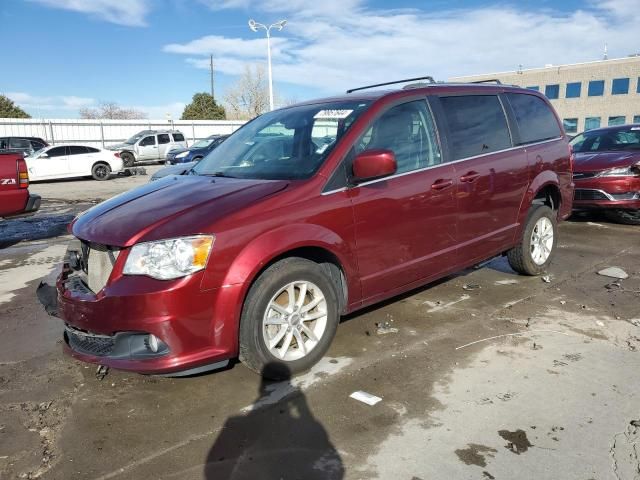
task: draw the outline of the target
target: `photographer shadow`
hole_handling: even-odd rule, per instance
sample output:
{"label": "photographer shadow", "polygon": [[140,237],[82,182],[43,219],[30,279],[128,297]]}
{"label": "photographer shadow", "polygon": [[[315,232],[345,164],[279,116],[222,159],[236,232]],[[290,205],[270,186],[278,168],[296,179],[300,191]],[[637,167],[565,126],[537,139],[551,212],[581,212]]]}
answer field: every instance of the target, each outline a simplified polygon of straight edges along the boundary
{"label": "photographer shadow", "polygon": [[[341,480],[344,476],[344,469],[341,457],[330,441],[326,430],[314,417],[301,390],[290,383],[290,373],[288,369],[282,371],[282,365],[265,365],[258,397],[249,413],[228,418],[209,452],[204,470],[204,476],[207,480],[238,479],[315,480]],[[274,383],[264,378],[264,372],[276,367],[284,380]],[[274,396],[284,395],[285,399],[275,402]]]}

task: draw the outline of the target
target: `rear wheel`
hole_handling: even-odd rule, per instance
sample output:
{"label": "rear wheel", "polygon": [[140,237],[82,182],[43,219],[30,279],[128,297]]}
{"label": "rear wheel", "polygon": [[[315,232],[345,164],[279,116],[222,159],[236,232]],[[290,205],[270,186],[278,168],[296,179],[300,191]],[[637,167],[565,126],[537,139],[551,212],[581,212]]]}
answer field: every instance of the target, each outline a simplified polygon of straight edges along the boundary
{"label": "rear wheel", "polygon": [[538,275],[544,272],[550,263],[554,254],[557,241],[557,224],[554,211],[548,207],[540,205],[532,207],[528,216],[520,243],[507,253],[509,264],[516,272],[526,275]]}
{"label": "rear wheel", "polygon": [[124,152],[120,155],[122,160],[125,167],[131,167],[134,165],[135,161],[134,155],[128,152]]}
{"label": "rear wheel", "polygon": [[276,263],[263,272],[250,289],[243,308],[240,329],[240,359],[249,368],[270,379],[281,379],[308,369],[320,360],[327,350],[335,334],[339,320],[337,295],[335,287],[321,266],[314,262],[300,258],[289,258]]}
{"label": "rear wheel", "polygon": [[94,180],[103,181],[109,179],[111,172],[111,168],[108,164],[104,163],[96,163],[92,168],[92,176]]}
{"label": "rear wheel", "polygon": [[640,225],[640,209],[633,209],[629,210],[621,209],[614,209],[610,210],[606,209],[605,212],[606,216],[611,220],[618,223],[630,225]]}

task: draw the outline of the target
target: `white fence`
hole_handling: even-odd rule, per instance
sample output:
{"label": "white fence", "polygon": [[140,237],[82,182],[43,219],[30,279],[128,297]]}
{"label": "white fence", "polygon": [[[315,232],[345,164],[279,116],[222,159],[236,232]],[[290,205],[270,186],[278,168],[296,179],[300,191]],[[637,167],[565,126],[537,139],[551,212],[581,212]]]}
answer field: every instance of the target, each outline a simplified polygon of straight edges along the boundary
{"label": "white fence", "polygon": [[123,141],[141,130],[154,129],[179,129],[191,143],[214,134],[230,134],[244,124],[243,121],[187,120],[101,120],[75,119],[0,119],[0,137],[7,136],[24,136],[41,137],[51,144],[78,143],[100,147]]}

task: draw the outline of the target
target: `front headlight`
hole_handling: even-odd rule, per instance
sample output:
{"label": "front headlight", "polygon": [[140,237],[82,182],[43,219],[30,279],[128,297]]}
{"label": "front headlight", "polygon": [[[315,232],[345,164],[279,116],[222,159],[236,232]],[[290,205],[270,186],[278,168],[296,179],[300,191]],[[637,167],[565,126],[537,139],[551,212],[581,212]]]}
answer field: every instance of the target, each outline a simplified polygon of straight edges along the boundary
{"label": "front headlight", "polygon": [[640,176],[640,169],[634,165],[630,167],[623,167],[606,170],[602,172],[597,175],[599,177],[631,177]]}
{"label": "front headlight", "polygon": [[185,152],[180,153],[175,156],[175,158],[182,158],[186,157],[189,153],[189,151],[185,151]]}
{"label": "front headlight", "polygon": [[124,275],[146,275],[156,279],[165,280],[180,278],[192,274],[205,268],[215,237],[207,235],[199,235],[195,236],[184,237],[165,240],[141,243],[133,246],[130,251],[123,270]]}

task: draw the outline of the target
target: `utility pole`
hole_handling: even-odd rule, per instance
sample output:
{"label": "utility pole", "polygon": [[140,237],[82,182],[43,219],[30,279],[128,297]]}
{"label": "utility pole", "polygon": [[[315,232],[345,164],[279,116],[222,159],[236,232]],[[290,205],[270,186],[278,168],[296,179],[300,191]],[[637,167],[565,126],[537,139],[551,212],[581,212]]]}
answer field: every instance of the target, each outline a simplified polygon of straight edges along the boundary
{"label": "utility pole", "polygon": [[214,91],[214,71],[213,56],[211,53],[210,58],[210,75],[211,91],[211,95],[215,102]]}

